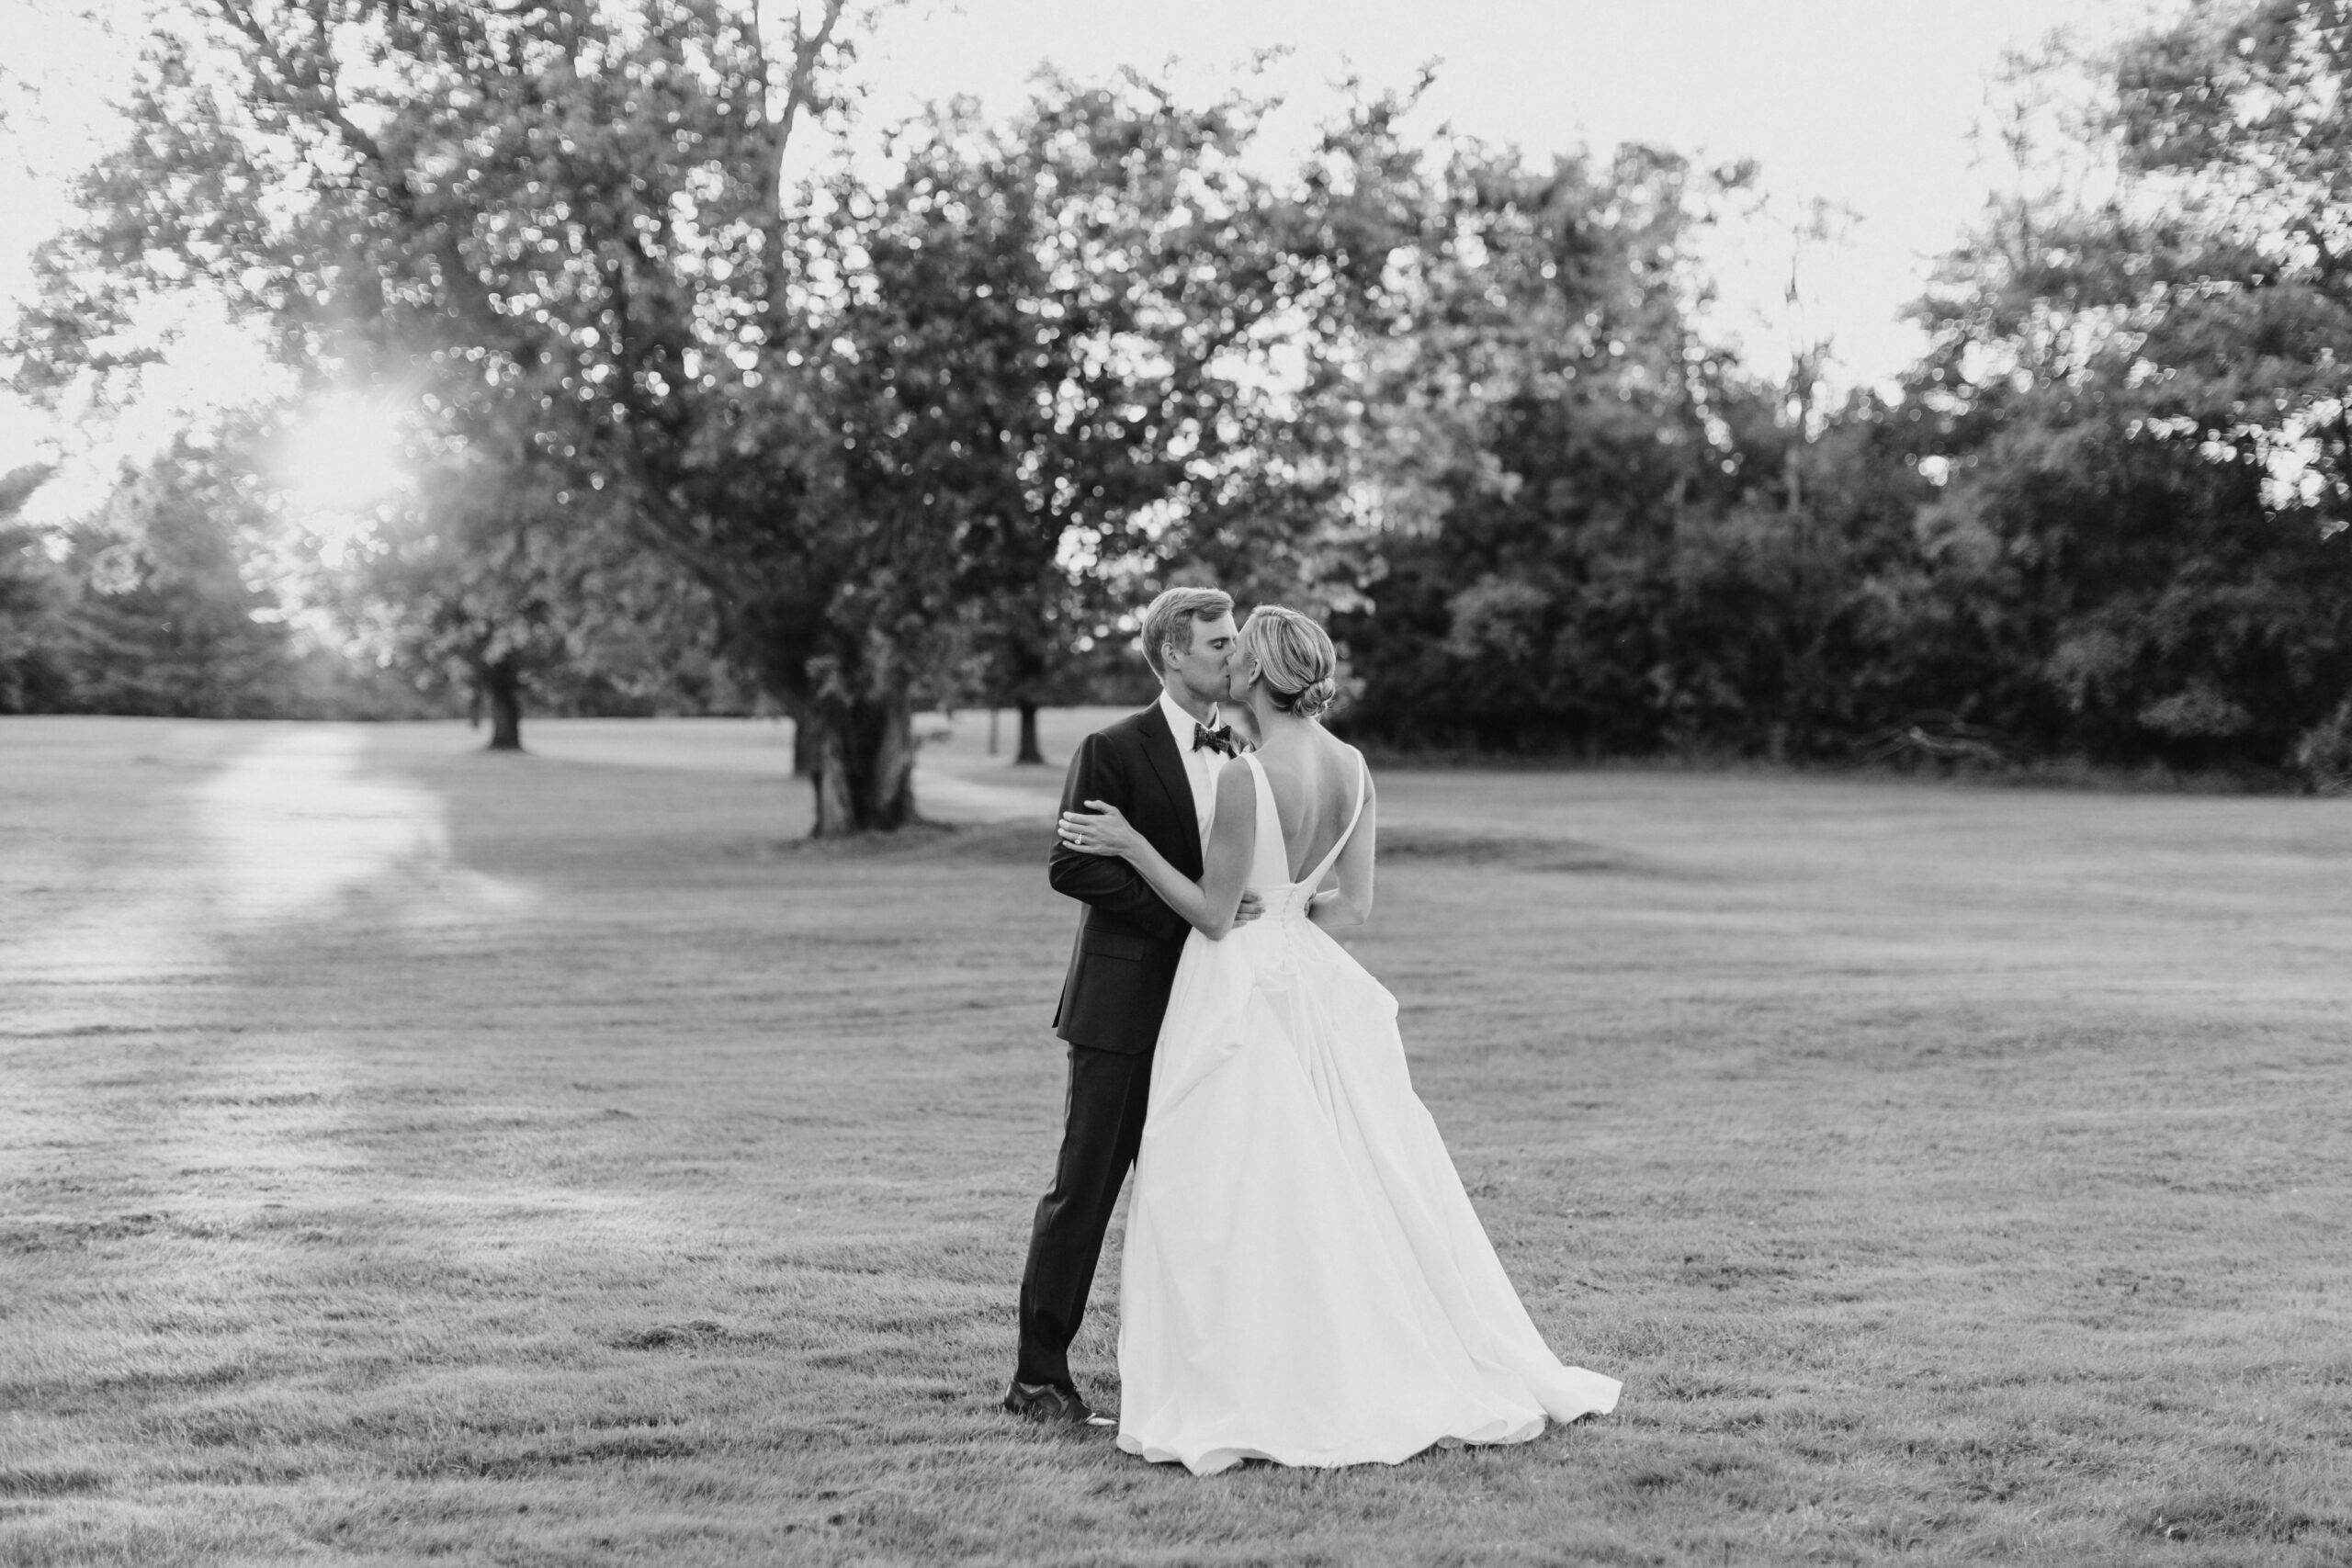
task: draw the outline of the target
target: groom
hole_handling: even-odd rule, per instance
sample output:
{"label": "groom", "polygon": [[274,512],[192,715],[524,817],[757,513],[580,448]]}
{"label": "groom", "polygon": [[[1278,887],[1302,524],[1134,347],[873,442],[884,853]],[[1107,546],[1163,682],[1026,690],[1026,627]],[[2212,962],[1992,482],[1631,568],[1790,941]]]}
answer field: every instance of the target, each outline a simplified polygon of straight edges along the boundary
{"label": "groom", "polygon": [[[1114,1425],[1091,1412],[1074,1386],[1067,1351],[1078,1331],[1119,1189],[1137,1152],[1145,1120],[1153,1050],[1190,925],[1168,908],[1125,861],[1080,853],[1057,841],[1048,863],[1051,886],[1085,905],[1054,1024],[1070,1048],[1065,1131],[1051,1186],[1038,1206],[1019,1297],[1019,1350],[1005,1408],[1033,1419],[1083,1427]],[[1237,746],[1230,730],[1216,722],[1238,639],[1230,596],[1214,589],[1176,588],[1159,594],[1143,613],[1142,647],[1163,688],[1158,703],[1087,738],[1069,764],[1061,811],[1098,799],[1113,805],[1180,873],[1198,878],[1214,807],[1217,770]],[[1255,918],[1258,900],[1245,893],[1238,920]]]}

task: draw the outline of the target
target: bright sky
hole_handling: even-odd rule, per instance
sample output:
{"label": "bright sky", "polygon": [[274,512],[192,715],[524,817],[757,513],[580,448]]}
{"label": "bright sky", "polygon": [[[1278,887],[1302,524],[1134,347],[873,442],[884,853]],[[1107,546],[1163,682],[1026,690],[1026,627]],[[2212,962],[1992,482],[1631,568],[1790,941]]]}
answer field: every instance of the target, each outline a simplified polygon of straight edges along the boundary
{"label": "bright sky", "polygon": [[[1976,215],[1998,171],[1978,166],[1969,134],[1984,106],[1987,82],[2007,48],[2035,45],[2056,27],[2103,39],[2164,7],[2161,0],[1458,0],[1448,6],[1375,0],[967,0],[888,24],[867,58],[876,118],[892,118],[923,99],[969,92],[994,107],[1017,103],[1025,78],[1046,58],[1082,76],[1181,60],[1181,78],[1205,93],[1238,80],[1254,51],[1278,47],[1292,51],[1267,77],[1294,109],[1283,127],[1296,139],[1338,99],[1330,85],[1351,72],[1372,86],[1407,86],[1425,62],[1439,65],[1425,118],[1534,155],[1645,140],[1713,160],[1758,159],[1765,186],[1792,209],[1819,196],[1859,213],[1842,254],[1821,256],[1809,281],[1813,333],[1834,335],[1843,381],[1887,380],[1917,355],[1921,341],[1897,316],[1921,291],[1935,263]],[[1735,309],[1777,317],[1788,279],[1785,251],[1723,281]]]}
{"label": "bright sky", "polygon": [[[1645,139],[1713,159],[1757,158],[1767,186],[1790,206],[1826,197],[1860,215],[1844,245],[1810,264],[1808,331],[1835,338],[1838,378],[1852,384],[1886,381],[1918,351],[1917,336],[1896,318],[1999,178],[1969,141],[2001,53],[2064,26],[2101,38],[2144,17],[2165,0],[1461,0],[1445,6],[1385,0],[918,0],[886,20],[860,66],[872,86],[869,118],[887,122],[928,98],[971,93],[996,108],[1016,105],[1031,73],[1047,59],[1083,77],[1178,62],[1174,79],[1204,96],[1238,80],[1257,51],[1289,51],[1260,81],[1289,104],[1274,132],[1295,146],[1337,99],[1331,85],[1351,71],[1372,86],[1408,85],[1423,62],[1439,64],[1426,119],[1540,155]],[[0,315],[26,288],[25,254],[63,217],[63,167],[94,150],[85,130],[119,73],[124,46],[68,27],[44,0],[0,0],[14,70],[51,73],[42,107],[51,127],[0,156]],[[1748,318],[1759,359],[1778,351],[1786,253],[1724,260],[1728,314]],[[43,429],[28,412],[0,401],[0,469],[29,454]]]}

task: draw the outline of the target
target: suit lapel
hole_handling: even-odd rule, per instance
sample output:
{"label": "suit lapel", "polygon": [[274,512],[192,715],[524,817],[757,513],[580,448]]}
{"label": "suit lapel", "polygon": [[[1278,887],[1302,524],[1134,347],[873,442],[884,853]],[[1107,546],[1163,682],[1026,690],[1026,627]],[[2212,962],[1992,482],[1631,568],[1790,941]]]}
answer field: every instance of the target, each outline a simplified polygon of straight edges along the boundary
{"label": "suit lapel", "polygon": [[1190,778],[1166,718],[1156,705],[1138,716],[1143,749],[1182,827],[1181,838],[1183,852],[1170,857],[1178,869],[1197,877],[1201,869],[1199,821]]}

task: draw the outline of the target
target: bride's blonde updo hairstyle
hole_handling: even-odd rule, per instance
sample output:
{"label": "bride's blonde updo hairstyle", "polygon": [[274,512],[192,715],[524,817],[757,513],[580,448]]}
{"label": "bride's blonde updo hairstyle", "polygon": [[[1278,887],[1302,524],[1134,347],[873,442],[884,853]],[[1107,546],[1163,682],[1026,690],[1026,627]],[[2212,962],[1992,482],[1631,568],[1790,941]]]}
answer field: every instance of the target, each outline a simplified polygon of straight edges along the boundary
{"label": "bride's blonde updo hairstyle", "polygon": [[1253,610],[1239,633],[1240,643],[1254,660],[1276,708],[1303,718],[1317,718],[1331,707],[1337,696],[1335,648],[1328,635],[1313,618],[1281,605],[1262,605]]}

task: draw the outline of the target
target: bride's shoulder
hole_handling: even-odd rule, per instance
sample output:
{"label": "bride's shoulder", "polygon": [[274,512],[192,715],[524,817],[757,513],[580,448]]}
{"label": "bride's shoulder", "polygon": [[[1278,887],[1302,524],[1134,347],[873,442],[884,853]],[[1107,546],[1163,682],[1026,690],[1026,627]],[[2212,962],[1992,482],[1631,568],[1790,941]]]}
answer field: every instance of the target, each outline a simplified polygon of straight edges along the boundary
{"label": "bride's shoulder", "polygon": [[1326,729],[1322,737],[1329,755],[1335,760],[1344,768],[1352,768],[1368,775],[1372,770],[1360,750],[1351,744],[1331,735]]}
{"label": "bride's shoulder", "polygon": [[1361,750],[1352,745],[1335,739],[1339,762],[1337,773],[1341,789],[1354,795],[1363,807],[1368,807],[1376,794],[1373,771]]}
{"label": "bride's shoulder", "polygon": [[1236,817],[1255,816],[1257,786],[1253,769],[1243,756],[1233,756],[1226,759],[1220,766],[1215,779],[1214,808],[1216,818],[1221,820]]}

